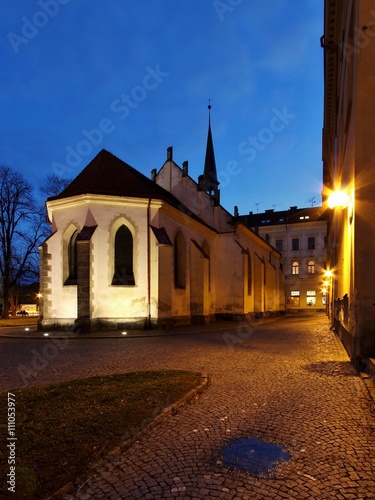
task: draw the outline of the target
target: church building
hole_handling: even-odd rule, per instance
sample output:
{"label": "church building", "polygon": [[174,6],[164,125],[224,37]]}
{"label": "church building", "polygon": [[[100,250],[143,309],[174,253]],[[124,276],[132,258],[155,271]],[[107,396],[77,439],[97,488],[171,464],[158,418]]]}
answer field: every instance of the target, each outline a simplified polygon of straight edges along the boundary
{"label": "church building", "polygon": [[72,328],[82,332],[105,329],[167,327],[222,319],[239,320],[276,314],[285,309],[284,285],[280,253],[267,242],[233,216],[220,205],[220,195],[211,130],[209,121],[206,153],[203,173],[196,182],[188,175],[188,162],[182,163],[182,168],[174,162],[172,147],[168,148],[166,161],[159,171],[153,170],[150,179],[104,149],[97,155],[63,192],[46,200],[52,235],[40,246],[42,310],[39,325],[42,330]]}

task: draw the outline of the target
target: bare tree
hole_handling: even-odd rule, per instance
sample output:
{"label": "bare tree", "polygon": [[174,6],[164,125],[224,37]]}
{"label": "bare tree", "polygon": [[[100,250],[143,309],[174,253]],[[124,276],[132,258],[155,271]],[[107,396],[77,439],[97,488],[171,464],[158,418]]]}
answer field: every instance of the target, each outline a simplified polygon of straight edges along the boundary
{"label": "bare tree", "polygon": [[51,174],[46,177],[45,183],[41,187],[40,185],[39,191],[42,196],[46,198],[60,194],[67,186],[71,183],[72,179],[61,177],[56,174]]}
{"label": "bare tree", "polygon": [[8,167],[0,166],[0,276],[2,287],[3,303],[2,318],[9,318],[9,303],[13,287],[22,283],[29,283],[38,276],[38,246],[46,236],[46,225],[44,215],[44,210],[37,206],[33,193],[33,188],[21,174]]}

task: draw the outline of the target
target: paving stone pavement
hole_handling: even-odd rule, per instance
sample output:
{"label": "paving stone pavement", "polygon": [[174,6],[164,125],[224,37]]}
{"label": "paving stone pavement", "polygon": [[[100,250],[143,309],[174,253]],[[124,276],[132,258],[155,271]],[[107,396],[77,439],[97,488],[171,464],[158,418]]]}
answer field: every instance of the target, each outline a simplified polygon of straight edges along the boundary
{"label": "paving stone pavement", "polygon": [[[324,314],[280,319],[255,325],[221,325],[217,332],[197,326],[193,334],[140,338],[70,340],[54,350],[50,341],[1,338],[0,361],[7,376],[2,378],[0,390],[108,373],[152,369],[185,369],[210,374],[211,382],[209,388],[187,407],[170,417],[123,453],[105,460],[86,482],[64,498],[85,500],[98,499],[162,499],[167,498],[190,499],[375,499],[375,408],[367,388],[350,363],[342,346],[331,330]],[[224,468],[220,450],[230,438],[248,437],[283,445],[291,456],[290,460],[279,464],[270,476],[258,476]]]}

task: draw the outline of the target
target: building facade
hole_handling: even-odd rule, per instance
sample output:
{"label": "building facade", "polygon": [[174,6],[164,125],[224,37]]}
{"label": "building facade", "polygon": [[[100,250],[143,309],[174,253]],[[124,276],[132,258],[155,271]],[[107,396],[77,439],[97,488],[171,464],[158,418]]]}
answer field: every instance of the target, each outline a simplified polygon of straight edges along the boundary
{"label": "building facade", "polygon": [[375,252],[374,196],[375,192],[375,149],[374,132],[375,98],[374,86],[375,78],[375,10],[373,0],[325,0],[324,35],[320,41],[324,51],[324,117],[323,140],[323,202],[330,207],[328,264],[331,276],[330,299],[330,314],[332,322],[352,360],[359,363],[361,359],[375,355],[375,336],[374,329],[375,307],[375,267],[373,263]]}
{"label": "building facade", "polygon": [[273,246],[282,256],[283,271],[285,275],[285,300],[287,312],[308,311],[325,311],[327,307],[327,300],[328,290],[324,283],[325,279],[324,275],[326,266],[327,254],[327,227],[326,212],[322,207],[300,208],[293,206],[288,210],[282,211],[267,210],[263,213],[251,214],[239,217],[245,224]]}
{"label": "building facade", "polygon": [[39,325],[41,329],[60,328],[76,328],[83,332],[98,329],[155,327],[211,321],[217,318],[242,319],[255,315],[277,314],[284,309],[283,274],[280,268],[281,254],[221,207],[210,125],[204,171],[197,184],[188,174],[188,163],[184,162],[182,168],[173,161],[173,149],[168,147],[166,160],[160,171],[153,170],[151,180],[103,149],[60,195],[48,199],[47,208],[52,227],[52,234],[40,248],[42,309]]}

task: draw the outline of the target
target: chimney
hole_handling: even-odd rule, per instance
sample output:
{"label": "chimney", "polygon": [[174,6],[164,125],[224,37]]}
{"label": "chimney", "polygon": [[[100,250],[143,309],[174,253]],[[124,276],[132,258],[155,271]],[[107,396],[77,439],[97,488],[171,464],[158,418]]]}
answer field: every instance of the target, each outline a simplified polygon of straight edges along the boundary
{"label": "chimney", "polygon": [[173,157],[173,147],[171,146],[167,148],[167,161],[172,161]]}
{"label": "chimney", "polygon": [[157,170],[156,168],[152,170],[151,173],[151,180],[155,182],[156,180],[156,174]]}
{"label": "chimney", "polygon": [[239,213],[238,206],[234,206],[234,217],[238,217],[239,215]]}
{"label": "chimney", "polygon": [[188,176],[188,161],[184,161],[182,165],[183,166],[183,170],[182,175],[184,177]]}

